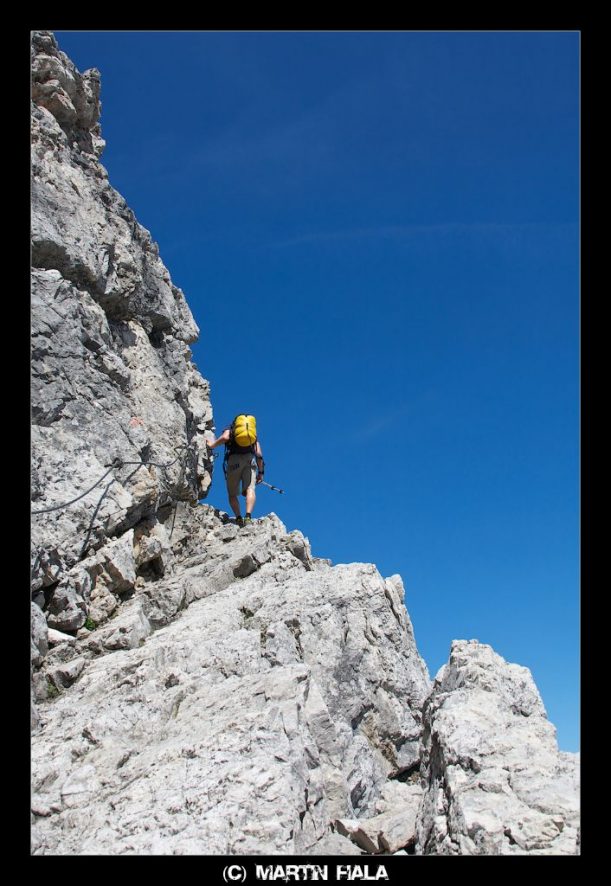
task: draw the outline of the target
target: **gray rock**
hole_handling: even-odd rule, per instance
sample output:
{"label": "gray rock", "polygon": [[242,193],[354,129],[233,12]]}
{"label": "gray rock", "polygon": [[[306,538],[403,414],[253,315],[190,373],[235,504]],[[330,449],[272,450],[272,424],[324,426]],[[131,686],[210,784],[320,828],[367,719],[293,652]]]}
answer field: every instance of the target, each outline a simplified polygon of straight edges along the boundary
{"label": "gray rock", "polygon": [[366,818],[336,820],[335,825],[339,833],[349,838],[366,852],[372,854],[388,853],[395,854],[407,846],[414,847],[417,840],[417,817],[424,789],[419,785],[410,785],[390,781],[383,786],[380,797],[376,803],[376,808],[381,814]]}
{"label": "gray rock", "polygon": [[327,855],[363,855],[362,851],[355,843],[338,833],[329,833],[317,842],[316,846],[311,850],[304,854]]}
{"label": "gray rock", "polygon": [[34,667],[40,666],[48,651],[48,632],[47,623],[43,612],[35,603],[31,603],[31,662]]}
{"label": "gray rock", "polygon": [[86,662],[84,658],[79,658],[73,659],[64,664],[59,664],[52,667],[47,667],[46,674],[54,686],[58,689],[67,688],[79,677],[85,666]]}
{"label": "gray rock", "polygon": [[86,606],[85,601],[69,578],[61,580],[54,591],[49,601],[46,615],[48,626],[62,632],[74,631],[83,626],[86,620]]}
{"label": "gray rock", "polygon": [[[213,427],[208,384],[195,369],[188,346],[199,332],[181,292],[172,283],[148,231],[141,227],[121,196],[111,186],[99,158],[103,144],[99,129],[99,73],[94,69],[81,74],[58,46],[50,32],[34,32],[32,39],[32,495],[33,591],[62,582],[82,559],[110,545],[105,568],[113,581],[104,581],[108,593],[122,593],[134,584],[134,562],[117,562],[117,550],[128,543],[120,538],[143,519],[153,519],[161,504],[204,497],[211,480],[212,465],[203,435]],[[61,630],[77,629],[83,621],[79,612],[88,596],[61,591],[50,608],[50,624]]]}
{"label": "gray rock", "polygon": [[109,591],[120,595],[132,590],[136,581],[136,567],[134,555],[134,531],[130,530],[119,537],[107,543],[96,558],[100,564],[101,570],[98,577]]}
{"label": "gray rock", "polygon": [[378,842],[379,833],[375,827],[367,827],[366,823],[355,819],[339,819],[334,822],[339,834],[350,839],[364,851],[368,855],[380,853]]}
{"label": "gray rock", "polygon": [[38,708],[34,703],[39,701],[49,699],[50,684],[44,672],[39,671],[32,674],[32,678],[31,693],[35,714],[33,713],[32,717],[33,723],[35,720],[36,727],[41,721],[40,712]]}
{"label": "gray rock", "polygon": [[126,649],[133,649],[141,646],[152,631],[152,626],[139,599],[129,606],[122,607],[121,612],[106,625],[94,631],[82,641],[83,648],[96,656],[103,652]]}
{"label": "gray rock", "polygon": [[398,812],[406,809],[410,809],[410,814],[415,814],[420,806],[423,794],[423,788],[419,779],[412,782],[406,782],[394,780],[387,781],[382,788],[380,795],[375,805],[375,809],[376,813]]}
{"label": "gray rock", "polygon": [[75,644],[76,642],[76,637],[72,635],[61,632],[52,628],[47,628],[48,646],[55,646],[62,643]]}
{"label": "gray rock", "polygon": [[578,773],[574,760],[558,752],[554,728],[548,719],[529,670],[506,662],[489,647],[476,641],[454,641],[449,663],[440,670],[424,709],[423,757],[422,770],[427,787],[418,822],[419,842],[423,854],[490,855],[533,854],[576,854],[579,817]]}
{"label": "gray rock", "polygon": [[[430,688],[427,673],[388,597],[388,585],[371,565],[338,566],[319,573],[289,550],[294,540],[275,515],[259,519],[250,533],[232,534],[206,505],[181,513],[191,529],[180,569],[172,581],[160,576],[121,606],[121,613],[77,643],[77,655],[87,663],[78,680],[55,699],[40,702],[45,725],[34,751],[34,772],[53,764],[68,778],[76,765],[92,764],[96,796],[81,790],[74,801],[88,805],[88,816],[69,827],[55,813],[36,818],[34,840],[37,853],[92,851],[94,833],[101,854],[282,853],[328,853],[333,821],[374,805],[388,774],[395,771],[397,746],[418,732],[418,711]],[[244,578],[231,574],[230,584],[213,584],[225,565],[243,561],[248,554],[258,568]],[[166,610],[153,634],[142,605],[152,607],[153,595]],[[98,737],[71,762],[65,754],[86,732]],[[134,627],[146,620],[145,630],[129,640],[121,620],[127,618]],[[130,821],[156,821],[149,831],[135,831]],[[50,806],[52,796],[44,785],[35,787],[41,801]],[[354,791],[365,771],[373,774],[372,783]],[[380,668],[385,674],[385,696],[379,709]],[[110,815],[113,830],[103,830]]]}
{"label": "gray rock", "polygon": [[162,522],[155,518],[149,518],[136,526],[134,536],[134,553],[136,566],[142,573],[142,567],[147,566],[147,572],[159,576],[164,575],[171,563],[173,557],[166,528]]}
{"label": "gray rock", "polygon": [[39,714],[35,704],[34,697],[34,690],[32,686],[31,703],[31,731],[33,732],[37,731],[40,727],[41,723]]}
{"label": "gray rock", "polygon": [[120,605],[120,599],[110,591],[101,577],[96,580],[88,601],[88,617],[91,623],[96,627],[108,620]]}

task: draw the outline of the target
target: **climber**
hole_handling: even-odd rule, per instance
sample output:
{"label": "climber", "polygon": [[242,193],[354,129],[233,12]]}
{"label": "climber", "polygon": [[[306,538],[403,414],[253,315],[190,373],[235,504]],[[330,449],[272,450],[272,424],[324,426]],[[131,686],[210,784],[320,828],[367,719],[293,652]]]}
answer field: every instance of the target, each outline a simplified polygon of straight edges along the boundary
{"label": "climber", "polygon": [[[252,524],[252,514],[256,499],[255,486],[262,482],[264,474],[264,462],[260,443],[257,438],[256,423],[254,416],[246,414],[240,414],[225,428],[218,438],[211,442],[207,440],[208,448],[213,449],[221,444],[225,445],[224,469],[230,505],[235,515],[237,525],[241,527]],[[239,497],[240,482],[242,486],[242,494],[246,499],[246,513],[243,519],[241,515]]]}

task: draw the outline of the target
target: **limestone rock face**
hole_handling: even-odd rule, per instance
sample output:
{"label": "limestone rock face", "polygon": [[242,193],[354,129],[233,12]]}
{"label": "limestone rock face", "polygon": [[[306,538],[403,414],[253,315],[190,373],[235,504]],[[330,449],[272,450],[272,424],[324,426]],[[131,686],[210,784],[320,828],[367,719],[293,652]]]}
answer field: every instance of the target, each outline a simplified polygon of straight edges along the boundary
{"label": "limestone rock face", "polygon": [[558,752],[553,724],[548,722],[543,704],[528,669],[504,661],[492,648],[476,641],[454,641],[449,662],[439,671],[424,709],[422,772],[426,795],[420,811],[419,842],[422,853],[449,855],[576,854],[579,846],[579,785],[578,756]]}
{"label": "limestone rock face", "polygon": [[[199,332],[182,293],[172,282],[148,231],[141,227],[122,197],[112,188],[99,158],[104,144],[99,133],[100,75],[96,69],[80,74],[49,32],[34,32],[32,42],[32,484],[33,588],[48,598],[43,604],[52,628],[77,631],[85,621],[92,592],[104,612],[113,608],[104,594],[119,595],[135,585],[133,552],[124,551],[119,567],[115,551],[93,565],[93,572],[79,565],[82,560],[101,551],[108,542],[145,521],[145,535],[154,535],[158,508],[166,502],[203,498],[210,483],[211,469],[203,434],[213,426],[208,385],[192,363],[189,346]],[[157,559],[162,552],[140,544],[140,563]]]}
{"label": "limestone rock face", "polygon": [[[38,674],[38,726],[33,741],[34,804],[33,851],[37,854],[280,854],[361,851],[333,831],[334,820],[378,813],[376,804],[390,780],[419,767],[420,711],[431,684],[415,645],[398,577],[385,581],[371,564],[327,566],[314,561],[307,540],[298,532],[289,533],[274,514],[256,521],[251,528],[238,529],[204,504],[195,508],[178,504],[166,532],[181,567],[168,576],[148,578],[121,607],[121,616],[50,652]],[[413,835],[396,821],[386,827],[394,848]]]}

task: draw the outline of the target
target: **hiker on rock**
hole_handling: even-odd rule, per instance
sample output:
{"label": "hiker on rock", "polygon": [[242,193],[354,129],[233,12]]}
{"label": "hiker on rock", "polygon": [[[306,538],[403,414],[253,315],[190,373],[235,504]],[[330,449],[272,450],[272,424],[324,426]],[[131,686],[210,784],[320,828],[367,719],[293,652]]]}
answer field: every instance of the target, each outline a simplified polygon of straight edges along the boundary
{"label": "hiker on rock", "polygon": [[[225,457],[223,462],[230,505],[235,515],[237,525],[244,526],[252,523],[251,515],[256,501],[255,486],[263,481],[264,471],[264,462],[261,447],[257,438],[256,419],[253,415],[240,414],[223,431],[217,439],[207,444],[211,450],[221,444],[225,445]],[[246,512],[244,520],[241,515],[239,498],[240,482],[242,487],[242,494],[246,499]]]}

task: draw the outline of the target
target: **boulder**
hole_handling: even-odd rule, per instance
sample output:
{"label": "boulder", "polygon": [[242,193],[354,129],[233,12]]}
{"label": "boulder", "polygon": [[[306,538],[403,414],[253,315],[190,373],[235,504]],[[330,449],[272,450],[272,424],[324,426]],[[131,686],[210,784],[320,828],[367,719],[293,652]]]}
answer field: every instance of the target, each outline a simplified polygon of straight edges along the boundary
{"label": "boulder", "polygon": [[489,646],[474,640],[453,642],[449,661],[436,676],[433,689],[424,709],[423,754],[422,769],[427,785],[418,820],[419,844],[424,854],[461,855],[575,855],[578,851],[579,802],[577,765],[571,756],[558,752],[554,727],[549,721],[529,669],[508,663]]}

